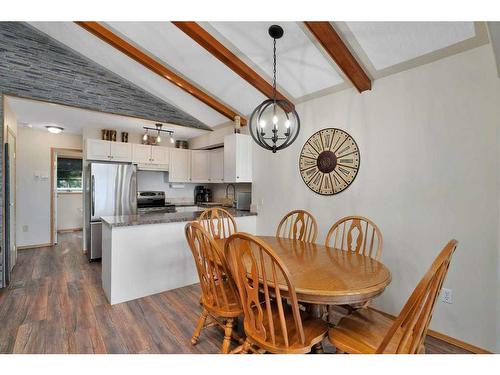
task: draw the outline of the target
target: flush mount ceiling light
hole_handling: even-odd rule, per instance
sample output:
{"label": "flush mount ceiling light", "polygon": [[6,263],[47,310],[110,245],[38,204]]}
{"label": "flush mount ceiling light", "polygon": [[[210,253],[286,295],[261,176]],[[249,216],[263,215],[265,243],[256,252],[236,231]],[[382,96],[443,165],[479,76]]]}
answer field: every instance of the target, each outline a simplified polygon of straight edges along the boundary
{"label": "flush mount ceiling light", "polygon": [[273,91],[272,98],[264,101],[252,112],[249,123],[250,131],[252,137],[256,143],[265,149],[270,150],[274,153],[291,145],[297,137],[300,129],[300,119],[292,104],[287,99],[276,99],[276,40],[282,37],[284,33],[283,29],[278,25],[271,25],[268,31],[273,40]]}
{"label": "flush mount ceiling light", "polygon": [[143,127],[146,131],[144,135],[143,136],[143,140],[146,141],[148,137],[148,132],[149,130],[156,131],[157,133],[156,139],[156,143],[161,143],[162,140],[160,134],[162,132],[167,133],[169,134],[170,142],[174,143],[173,133],[175,133],[171,130],[166,130],[162,129],[163,124],[159,123],[155,123],[155,128],[147,127]]}
{"label": "flush mount ceiling light", "polygon": [[63,127],[48,125],[50,126],[45,126],[46,128],[50,133],[57,134],[58,134],[65,130],[64,129]]}

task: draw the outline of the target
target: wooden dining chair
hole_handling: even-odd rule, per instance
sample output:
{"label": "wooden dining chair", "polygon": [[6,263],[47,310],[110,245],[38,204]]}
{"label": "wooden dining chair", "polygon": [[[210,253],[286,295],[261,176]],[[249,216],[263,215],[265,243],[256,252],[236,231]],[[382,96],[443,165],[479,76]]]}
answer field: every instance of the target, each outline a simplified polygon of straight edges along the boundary
{"label": "wooden dining chair", "polygon": [[415,289],[401,311],[397,318],[392,318],[371,308],[359,310],[341,319],[337,326],[329,330],[329,340],[340,352],[355,353],[359,354],[364,353],[413,354],[425,352],[424,342],[437,298],[447,272],[453,254],[457,245],[457,240],[451,240],[441,251]]}
{"label": "wooden dining chair", "polygon": [[226,210],[222,208],[209,208],[202,212],[198,219],[199,222],[206,231],[211,234],[214,239],[224,239],[237,232],[237,227],[236,222],[233,216]]}
{"label": "wooden dining chair", "polygon": [[308,212],[304,210],[293,210],[285,215],[279,223],[276,233],[276,237],[280,237],[292,239],[295,239],[306,242],[314,243],[317,236],[317,224],[315,218]]}
{"label": "wooden dining chair", "polygon": [[367,218],[359,216],[348,216],[337,221],[328,231],[325,242],[325,246],[347,251],[351,251],[374,258],[378,260],[381,256],[383,240],[381,232],[378,227],[374,222]]}
{"label": "wooden dining chair", "polygon": [[194,258],[202,292],[201,301],[203,308],[191,341],[194,346],[198,341],[201,331],[205,326],[208,315],[212,319],[214,323],[220,326],[224,329],[224,338],[221,350],[222,353],[228,353],[233,331],[233,324],[235,319],[242,314],[242,310],[236,286],[232,278],[228,276],[228,269],[223,253],[214,240],[204,228],[198,222],[190,222],[185,227],[185,232],[188,243]]}
{"label": "wooden dining chair", "polygon": [[[320,349],[322,340],[327,334],[327,323],[323,320],[310,317],[300,311],[296,294],[290,275],[286,267],[271,248],[263,241],[249,234],[240,232],[233,235],[227,239],[224,252],[237,285],[244,314],[243,322],[246,338],[241,353],[247,353],[250,348],[255,346],[264,351],[283,354],[288,353],[305,353],[310,352],[312,348]],[[282,297],[289,299],[289,304],[285,303]]]}

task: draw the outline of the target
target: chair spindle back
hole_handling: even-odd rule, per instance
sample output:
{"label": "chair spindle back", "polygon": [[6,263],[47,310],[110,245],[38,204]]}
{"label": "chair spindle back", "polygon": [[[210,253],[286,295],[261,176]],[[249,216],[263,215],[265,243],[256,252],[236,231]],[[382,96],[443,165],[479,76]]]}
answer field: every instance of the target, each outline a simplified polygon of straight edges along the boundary
{"label": "chair spindle back", "polygon": [[198,219],[203,228],[215,239],[222,239],[227,238],[231,235],[237,232],[237,227],[236,222],[234,218],[229,212],[224,209],[220,208],[210,208],[203,211]]}
{"label": "chair spindle back", "polygon": [[314,243],[317,236],[317,224],[315,218],[308,212],[304,210],[293,210],[285,215],[280,222],[277,229],[276,236],[286,238],[299,240],[301,241]]}
{"label": "chair spindle back", "polygon": [[325,242],[325,246],[347,251],[352,251],[378,260],[381,256],[383,240],[382,235],[378,227],[374,222],[367,218],[359,216],[348,216],[337,221],[328,231]]}

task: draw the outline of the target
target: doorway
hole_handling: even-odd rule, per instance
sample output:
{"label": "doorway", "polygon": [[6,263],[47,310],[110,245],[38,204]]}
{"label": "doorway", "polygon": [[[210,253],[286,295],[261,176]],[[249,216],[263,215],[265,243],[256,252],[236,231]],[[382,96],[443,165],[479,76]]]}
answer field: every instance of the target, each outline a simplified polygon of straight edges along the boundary
{"label": "doorway", "polygon": [[51,223],[50,227],[52,244],[58,244],[58,234],[62,232],[78,231],[83,229],[83,215],[82,162],[83,164],[82,150],[77,149],[55,148],[51,148]]}
{"label": "doorway", "polygon": [[13,130],[9,127],[7,127],[7,137],[6,142],[8,145],[8,154],[9,191],[9,205],[8,216],[9,224],[8,228],[10,259],[10,270],[11,272],[16,263],[17,259],[16,234],[16,136]]}

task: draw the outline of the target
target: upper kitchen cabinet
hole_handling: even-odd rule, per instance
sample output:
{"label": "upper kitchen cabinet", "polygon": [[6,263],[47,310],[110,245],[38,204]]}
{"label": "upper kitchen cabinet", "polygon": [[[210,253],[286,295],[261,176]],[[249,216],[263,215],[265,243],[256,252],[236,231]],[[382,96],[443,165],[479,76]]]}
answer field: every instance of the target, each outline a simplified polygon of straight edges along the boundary
{"label": "upper kitchen cabinet", "polygon": [[232,183],[237,182],[252,182],[252,150],[251,137],[243,134],[232,134],[224,137],[224,182]]}
{"label": "upper kitchen cabinet", "polygon": [[192,150],[191,153],[191,182],[210,182],[210,151],[204,150]]}
{"label": "upper kitchen cabinet", "polygon": [[132,145],[128,143],[124,143],[107,141],[95,139],[87,139],[86,146],[86,159],[89,160],[107,161],[128,162],[132,162]]}
{"label": "upper kitchen cabinet", "polygon": [[170,148],[169,173],[169,182],[191,182],[191,150],[174,148]]}
{"label": "upper kitchen cabinet", "polygon": [[209,180],[213,183],[220,183],[224,182],[224,151],[223,147],[218,149],[212,150],[210,152],[210,175]]}
{"label": "upper kitchen cabinet", "polygon": [[169,162],[169,148],[165,147],[147,145],[137,144],[132,144],[132,162],[137,164],[141,167],[145,167],[151,169],[167,170]]}

